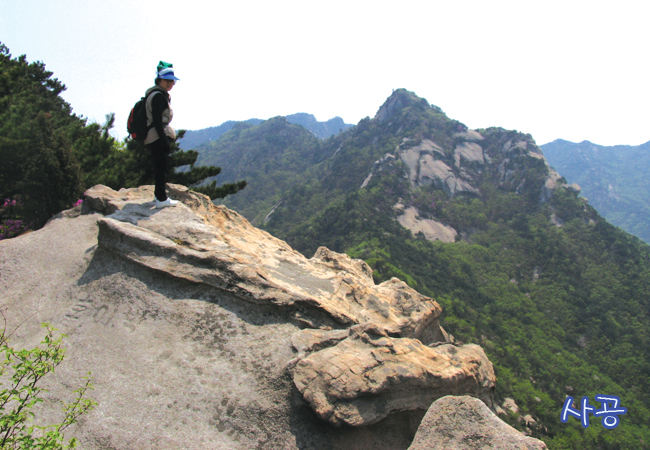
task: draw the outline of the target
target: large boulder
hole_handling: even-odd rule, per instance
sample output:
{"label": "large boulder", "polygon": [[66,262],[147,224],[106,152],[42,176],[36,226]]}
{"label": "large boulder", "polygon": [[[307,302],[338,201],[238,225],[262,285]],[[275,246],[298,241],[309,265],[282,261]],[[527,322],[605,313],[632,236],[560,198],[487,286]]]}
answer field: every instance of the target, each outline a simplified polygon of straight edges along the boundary
{"label": "large boulder", "polygon": [[423,419],[412,444],[407,450],[546,450],[547,446],[542,441],[526,436],[501,420],[482,402],[474,397],[464,396],[446,396],[439,399],[431,405]]}
{"label": "large boulder", "polygon": [[442,396],[452,394],[470,394],[490,402],[496,379],[490,362],[481,348],[475,344],[458,346],[446,343],[431,347],[425,345],[417,339],[388,337],[384,331],[369,324],[365,326],[359,325],[349,329],[326,332],[318,330],[303,330],[292,337],[294,347],[299,352],[298,361],[294,369],[294,383],[319,417],[336,425],[346,424],[356,426],[376,423],[396,411],[426,410],[433,401]]}

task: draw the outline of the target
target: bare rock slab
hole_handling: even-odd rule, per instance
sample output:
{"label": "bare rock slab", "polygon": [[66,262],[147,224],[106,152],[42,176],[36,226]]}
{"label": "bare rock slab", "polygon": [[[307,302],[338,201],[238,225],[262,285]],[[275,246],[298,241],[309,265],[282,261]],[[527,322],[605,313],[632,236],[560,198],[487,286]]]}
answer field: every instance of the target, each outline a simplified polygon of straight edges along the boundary
{"label": "bare rock slab", "polygon": [[339,327],[371,322],[395,335],[431,340],[440,334],[438,320],[442,308],[434,301],[422,295],[397,278],[375,286],[370,267],[364,262],[321,248],[309,260],[284,242],[253,226],[241,215],[222,206],[215,206],[208,197],[177,185],[171,185],[171,196],[181,201],[180,206],[158,210],[154,208],[151,187],[115,191],[104,186],[96,186],[86,192],[86,199],[93,208],[109,215],[99,221],[99,246],[139,265],[183,279],[229,292],[249,302],[286,307],[310,327]]}

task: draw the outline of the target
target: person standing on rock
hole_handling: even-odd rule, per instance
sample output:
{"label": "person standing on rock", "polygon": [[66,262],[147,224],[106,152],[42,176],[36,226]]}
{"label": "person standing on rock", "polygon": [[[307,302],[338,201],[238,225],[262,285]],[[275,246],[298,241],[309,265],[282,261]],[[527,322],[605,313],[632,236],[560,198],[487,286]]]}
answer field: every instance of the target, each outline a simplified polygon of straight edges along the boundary
{"label": "person standing on rock", "polygon": [[178,205],[178,201],[168,198],[166,194],[166,180],[169,163],[170,145],[176,138],[176,133],[170,124],[173,117],[173,112],[170,106],[170,97],[169,93],[179,79],[174,74],[173,64],[160,61],[156,70],[155,85],[146,91],[146,113],[149,130],[144,142],[145,146],[151,154],[155,178],[155,208],[161,208]]}

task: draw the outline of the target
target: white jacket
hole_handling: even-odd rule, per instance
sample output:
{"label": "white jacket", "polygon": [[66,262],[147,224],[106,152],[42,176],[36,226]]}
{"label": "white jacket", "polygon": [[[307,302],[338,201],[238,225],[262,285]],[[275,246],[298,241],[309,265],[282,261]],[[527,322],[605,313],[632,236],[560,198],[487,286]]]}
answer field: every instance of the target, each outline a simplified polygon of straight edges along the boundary
{"label": "white jacket", "polygon": [[[153,126],[153,110],[152,103],[155,96],[159,94],[167,94],[158,86],[153,86],[147,90],[146,95],[147,96],[146,103],[147,126],[152,126],[149,130],[144,143],[149,144],[154,142],[160,138],[157,131]],[[170,100],[167,103],[167,108],[162,111],[162,121],[165,135],[172,139],[176,139],[176,132],[170,124],[173,117],[173,112],[170,105]]]}

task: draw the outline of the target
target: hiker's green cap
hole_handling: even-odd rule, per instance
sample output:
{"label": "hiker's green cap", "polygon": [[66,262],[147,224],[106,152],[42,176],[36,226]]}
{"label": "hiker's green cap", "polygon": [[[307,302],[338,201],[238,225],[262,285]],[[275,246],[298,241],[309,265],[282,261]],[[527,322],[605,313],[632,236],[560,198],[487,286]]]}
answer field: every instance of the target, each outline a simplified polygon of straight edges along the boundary
{"label": "hiker's green cap", "polygon": [[163,79],[174,80],[180,80],[174,74],[173,64],[161,61],[160,61],[157,67],[157,78]]}

